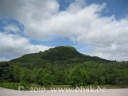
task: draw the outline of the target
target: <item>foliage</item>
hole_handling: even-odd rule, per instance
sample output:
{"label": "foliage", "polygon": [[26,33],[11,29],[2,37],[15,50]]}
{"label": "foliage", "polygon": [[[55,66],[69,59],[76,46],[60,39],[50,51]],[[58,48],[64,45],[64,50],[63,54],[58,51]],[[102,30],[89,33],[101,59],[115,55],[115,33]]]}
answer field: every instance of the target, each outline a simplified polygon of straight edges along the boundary
{"label": "foliage", "polygon": [[76,86],[83,86],[87,85],[88,80],[88,76],[86,72],[87,71],[82,69],[81,71],[80,69],[77,65],[75,68],[71,70],[71,76],[70,74],[71,81],[71,85]]}
{"label": "foliage", "polygon": [[0,86],[6,88],[18,90],[19,85],[20,86],[24,86],[24,87],[26,90],[28,85],[25,83],[9,83],[5,82],[7,83],[0,83]]}
{"label": "foliage", "polygon": [[68,46],[62,46],[58,47],[52,48],[43,52],[28,54],[16,59],[14,59],[8,62],[0,62],[0,82],[13,82],[29,84],[30,83],[35,83],[41,85],[69,85],[76,86],[95,85],[116,85],[123,86],[128,85],[128,62],[121,62],[111,61],[99,58],[100,57],[93,57],[81,54],[75,48]]}

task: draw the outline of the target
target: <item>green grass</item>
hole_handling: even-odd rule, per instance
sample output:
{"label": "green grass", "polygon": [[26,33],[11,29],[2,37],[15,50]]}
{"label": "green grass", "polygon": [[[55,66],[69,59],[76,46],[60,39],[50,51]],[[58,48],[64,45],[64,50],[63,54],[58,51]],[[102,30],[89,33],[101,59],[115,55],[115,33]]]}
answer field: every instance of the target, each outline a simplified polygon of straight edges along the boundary
{"label": "green grass", "polygon": [[[45,88],[46,90],[50,90],[52,88],[75,88],[77,87],[73,87],[70,85],[49,85],[45,86],[47,85],[43,86],[33,83],[29,84],[23,83],[0,83],[0,87],[2,87],[12,89],[18,90],[19,85],[20,86],[22,86],[26,89],[24,90],[30,90],[30,88]],[[97,88],[99,86],[101,88],[112,89],[123,88],[116,85],[86,85],[88,86],[83,86],[81,87],[87,88],[91,87],[90,86],[94,88]]]}
{"label": "green grass", "polygon": [[8,83],[4,82],[6,83],[0,83],[0,87],[12,89],[18,90],[19,85],[20,86],[24,86],[25,89],[28,89],[30,87],[25,83]]}

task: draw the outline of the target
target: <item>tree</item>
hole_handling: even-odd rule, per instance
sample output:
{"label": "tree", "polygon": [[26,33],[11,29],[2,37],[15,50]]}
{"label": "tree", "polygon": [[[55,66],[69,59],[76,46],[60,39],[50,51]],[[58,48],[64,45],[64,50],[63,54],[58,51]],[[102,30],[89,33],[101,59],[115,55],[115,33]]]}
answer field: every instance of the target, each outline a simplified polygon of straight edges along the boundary
{"label": "tree", "polygon": [[43,81],[43,85],[53,85],[54,83],[54,76],[49,73],[47,73],[43,76],[45,77],[42,77],[42,81],[43,79],[42,83]]}
{"label": "tree", "polygon": [[86,72],[86,70],[79,68],[81,67],[76,66],[71,72],[70,79],[71,77],[71,85],[74,86],[83,86],[87,85],[88,81],[88,76]]}
{"label": "tree", "polygon": [[23,68],[22,67],[21,78],[21,82],[26,83],[31,83],[31,71],[29,69]]}
{"label": "tree", "polygon": [[13,80],[11,81],[16,82],[20,82],[21,78],[21,68],[18,66],[13,66],[12,71],[13,76]]}
{"label": "tree", "polygon": [[5,82],[10,81],[11,81],[12,77],[12,67],[10,66],[9,65],[7,62],[3,62],[5,63],[0,64],[0,82],[2,82],[7,81]]}
{"label": "tree", "polygon": [[53,75],[51,75],[51,72],[46,69],[41,68],[37,70],[36,77],[36,82],[41,85],[46,85],[51,84],[49,85],[53,84],[54,80],[53,82]]}

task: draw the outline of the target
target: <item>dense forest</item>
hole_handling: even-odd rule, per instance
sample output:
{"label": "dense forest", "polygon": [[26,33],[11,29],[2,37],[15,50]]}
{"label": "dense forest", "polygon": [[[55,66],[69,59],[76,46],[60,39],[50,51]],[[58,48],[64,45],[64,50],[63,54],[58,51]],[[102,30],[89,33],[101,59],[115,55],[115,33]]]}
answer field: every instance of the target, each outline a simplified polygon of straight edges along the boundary
{"label": "dense forest", "polygon": [[68,85],[77,86],[96,85],[105,85],[107,84],[112,85],[127,86],[128,84],[128,62],[123,62],[111,61],[99,58],[100,57],[93,57],[79,53],[74,47],[68,46],[60,46],[58,47],[52,48],[43,52],[36,53],[30,54],[25,55],[19,58],[14,59],[9,61],[10,62],[0,62],[0,83],[5,82],[15,82],[20,83],[18,82],[26,83],[28,84],[33,83],[41,85]]}

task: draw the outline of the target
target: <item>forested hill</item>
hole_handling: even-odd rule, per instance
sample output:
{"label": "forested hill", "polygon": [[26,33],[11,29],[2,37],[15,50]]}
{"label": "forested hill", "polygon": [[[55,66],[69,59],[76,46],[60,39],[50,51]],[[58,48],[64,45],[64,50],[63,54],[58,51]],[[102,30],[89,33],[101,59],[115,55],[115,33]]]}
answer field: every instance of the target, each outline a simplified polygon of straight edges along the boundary
{"label": "forested hill", "polygon": [[98,57],[93,56],[95,57],[93,57],[79,53],[74,47],[68,46],[58,46],[60,47],[50,48],[50,49],[43,52],[40,51],[39,53],[34,53],[25,55],[19,58],[11,60],[10,63],[14,65],[15,65],[15,64],[20,66],[23,67],[41,67],[45,64],[50,63],[61,64],[65,64],[80,63],[91,61],[98,62],[111,62],[108,60],[102,59]]}
{"label": "forested hill", "polygon": [[128,62],[121,62],[111,61],[99,58],[100,57],[93,57],[79,53],[74,47],[66,46],[61,46],[59,47],[52,48],[43,52],[28,54],[16,59],[14,59],[8,62],[0,62],[0,83],[2,82],[6,82],[35,83],[41,85],[69,85],[76,86],[95,85],[107,85],[105,84],[127,86],[128,88]]}

